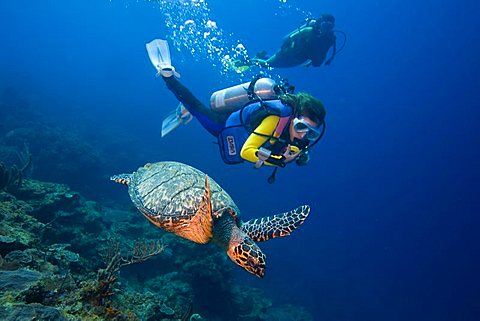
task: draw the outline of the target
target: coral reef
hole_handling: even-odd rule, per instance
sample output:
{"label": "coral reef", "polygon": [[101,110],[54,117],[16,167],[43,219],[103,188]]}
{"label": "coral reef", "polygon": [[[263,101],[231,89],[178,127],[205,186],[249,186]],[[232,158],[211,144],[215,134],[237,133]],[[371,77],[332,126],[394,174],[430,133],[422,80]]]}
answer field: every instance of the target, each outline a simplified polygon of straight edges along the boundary
{"label": "coral reef", "polygon": [[244,321],[288,320],[309,321],[312,317],[300,307],[276,307],[260,290],[236,284],[232,272],[232,266],[215,246],[200,246],[151,227],[134,209],[130,211],[108,208],[84,198],[64,185],[25,179],[20,187],[10,192],[0,192],[0,313],[0,319],[30,319],[35,318],[53,320],[194,320],[217,321],[221,320]]}
{"label": "coral reef", "polygon": [[17,186],[21,184],[22,176],[22,172],[15,166],[8,168],[2,163],[0,163],[0,190],[8,187],[12,185],[16,185]]}
{"label": "coral reef", "polygon": [[[0,158],[5,168],[11,170],[11,174],[25,173],[23,166],[28,159],[17,151],[24,150],[26,145],[33,156],[35,168],[30,167],[29,171],[38,179],[67,184],[87,195],[92,190],[88,183],[96,183],[100,186],[107,171],[107,163],[90,144],[84,141],[76,128],[72,126],[62,127],[59,122],[48,118],[44,113],[39,112],[35,106],[31,106],[21,95],[13,90],[5,90],[0,97],[0,142]],[[18,156],[23,157],[18,165]]]}
{"label": "coral reef", "polygon": [[11,188],[13,187],[16,188],[21,185],[23,179],[27,170],[32,164],[32,156],[29,151],[28,147],[25,143],[25,150],[18,154],[18,155],[22,163],[21,169],[15,165],[8,167],[0,161],[0,190]]}
{"label": "coral reef", "polygon": [[[16,151],[21,149],[24,144],[28,143],[31,152],[34,156],[35,168],[32,174],[38,179],[64,183],[77,189],[84,193],[89,193],[92,189],[86,185],[90,183],[96,183],[101,184],[102,174],[102,169],[106,174],[106,160],[102,159],[91,145],[81,140],[79,136],[74,130],[55,127],[46,123],[36,122],[27,126],[21,124],[5,133],[0,142],[0,149],[2,158],[12,164],[16,156]],[[48,144],[48,148],[44,147]],[[51,162],[54,158],[55,162]]]}
{"label": "coral reef", "polygon": [[142,240],[140,241],[136,240],[133,247],[126,256],[122,256],[121,249],[121,241],[117,238],[108,240],[106,249],[103,258],[106,268],[98,270],[97,278],[93,287],[93,291],[87,292],[83,296],[87,298],[89,302],[96,306],[105,306],[110,307],[110,304],[105,304],[114,293],[114,285],[118,278],[120,268],[125,266],[143,262],[150,258],[163,252],[164,248],[163,244],[159,240],[149,241]]}

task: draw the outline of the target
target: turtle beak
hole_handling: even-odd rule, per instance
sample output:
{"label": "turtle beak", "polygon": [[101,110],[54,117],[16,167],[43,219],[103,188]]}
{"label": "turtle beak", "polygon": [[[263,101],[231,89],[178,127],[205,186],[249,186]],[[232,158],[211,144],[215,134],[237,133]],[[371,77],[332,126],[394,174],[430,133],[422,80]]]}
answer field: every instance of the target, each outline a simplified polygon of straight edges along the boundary
{"label": "turtle beak", "polygon": [[256,244],[256,243],[247,236],[240,242],[236,245],[232,246],[228,249],[227,254],[231,260],[244,269],[248,272],[253,274],[261,278],[263,278],[265,274],[266,262],[266,256]]}

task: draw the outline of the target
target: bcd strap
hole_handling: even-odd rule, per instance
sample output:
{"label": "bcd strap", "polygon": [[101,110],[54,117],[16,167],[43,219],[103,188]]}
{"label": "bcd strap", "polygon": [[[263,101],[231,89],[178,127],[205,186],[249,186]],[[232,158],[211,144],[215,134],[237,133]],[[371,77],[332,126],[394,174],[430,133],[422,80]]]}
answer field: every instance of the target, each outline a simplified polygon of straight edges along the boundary
{"label": "bcd strap", "polygon": [[274,133],[274,137],[276,138],[280,137],[280,136],[283,132],[291,117],[289,116],[285,116],[287,117],[280,117],[279,121],[275,129]]}
{"label": "bcd strap", "polygon": [[[274,146],[269,138],[260,148],[257,153],[258,160],[255,165],[255,169],[261,167],[266,160],[276,166],[284,167],[286,165],[282,162],[282,158],[277,159],[273,159],[271,156],[272,151],[268,147]],[[280,117],[271,139],[278,140],[281,135],[285,129],[291,117],[289,116]]]}

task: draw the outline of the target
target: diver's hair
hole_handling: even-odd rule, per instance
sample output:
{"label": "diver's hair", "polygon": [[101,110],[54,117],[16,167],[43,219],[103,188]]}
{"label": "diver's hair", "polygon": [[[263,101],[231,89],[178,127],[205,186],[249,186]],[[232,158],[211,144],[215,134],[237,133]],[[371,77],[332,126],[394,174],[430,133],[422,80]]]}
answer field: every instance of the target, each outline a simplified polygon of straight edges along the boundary
{"label": "diver's hair", "polygon": [[320,125],[324,122],[326,114],[325,108],[322,102],[316,98],[309,94],[304,92],[300,92],[297,94],[285,94],[280,97],[281,103],[291,106],[294,110],[294,116],[305,116],[309,118]]}

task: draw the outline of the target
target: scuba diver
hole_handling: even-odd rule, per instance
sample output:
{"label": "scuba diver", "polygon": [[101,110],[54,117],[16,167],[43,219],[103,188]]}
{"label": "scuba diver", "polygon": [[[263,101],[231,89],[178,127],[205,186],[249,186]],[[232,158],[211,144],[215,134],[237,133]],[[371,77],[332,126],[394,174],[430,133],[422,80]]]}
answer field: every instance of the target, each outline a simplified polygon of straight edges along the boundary
{"label": "scuba diver", "polygon": [[209,108],[200,102],[187,88],[178,81],[179,75],[171,64],[168,43],[164,40],[156,39],[146,45],[150,60],[168,87],[180,102],[179,108],[164,121],[163,127],[167,132],[176,127],[193,115],[207,131],[218,139],[221,155],[224,162],[228,164],[235,164],[247,161],[254,163],[256,168],[266,165],[275,167],[274,173],[268,178],[271,184],[275,179],[276,169],[294,161],[300,166],[308,164],[309,158],[309,150],[321,137],[325,130],[325,108],[319,100],[307,93],[293,94],[293,86],[286,84],[277,85],[274,80],[259,75],[251,82],[218,91],[212,94]]}
{"label": "scuba diver", "polygon": [[[340,49],[337,52],[335,32],[341,33],[346,41],[346,35],[342,31],[334,31],[335,23],[335,17],[330,14],[323,14],[317,19],[309,19],[302,25],[284,37],[281,48],[269,58],[265,51],[260,51],[253,59],[240,59],[234,60],[230,63],[238,73],[244,72],[254,65],[267,68],[285,68],[294,67],[300,65],[318,67],[323,64],[330,65],[336,54],[345,46],[345,41]],[[326,62],[327,53],[333,46],[333,51],[331,56]]]}

